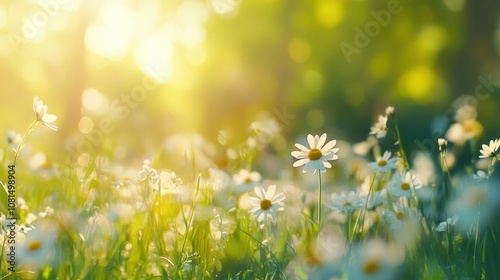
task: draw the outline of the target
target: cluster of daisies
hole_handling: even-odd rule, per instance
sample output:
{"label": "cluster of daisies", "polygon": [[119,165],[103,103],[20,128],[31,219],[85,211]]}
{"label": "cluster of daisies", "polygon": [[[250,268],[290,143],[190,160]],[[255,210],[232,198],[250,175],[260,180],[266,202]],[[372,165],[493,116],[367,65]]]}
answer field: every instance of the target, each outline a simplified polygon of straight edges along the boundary
{"label": "cluster of daisies", "polygon": [[[395,118],[395,107],[388,107],[371,128],[367,140],[353,145],[329,139],[326,133],[319,135],[307,134],[304,142],[294,144],[297,149],[289,154],[296,160],[291,166],[302,169],[303,174],[294,180],[288,176],[277,181],[263,180],[261,173],[250,169],[238,169],[232,174],[226,170],[211,167],[197,177],[194,184],[186,184],[175,171],[157,169],[153,161],[145,160],[140,168],[131,168],[128,179],[114,181],[112,190],[122,202],[109,201],[98,206],[97,191],[88,186],[99,177],[93,171],[91,177],[85,168],[76,170],[80,183],[90,189],[81,209],[81,213],[95,213],[85,220],[86,226],[78,235],[83,240],[95,240],[95,244],[86,244],[95,255],[106,256],[107,243],[117,231],[112,223],[131,224],[135,216],[148,215],[146,227],[159,232],[162,241],[150,248],[156,254],[165,253],[158,249],[176,238],[187,238],[194,227],[194,220],[209,217],[209,235],[217,245],[210,249],[226,250],[227,242],[238,228],[268,251],[259,258],[268,257],[271,262],[280,263],[279,277],[297,279],[401,279],[411,251],[434,238],[448,250],[451,246],[442,242],[444,236],[449,239],[472,240],[497,223],[496,214],[500,208],[500,189],[492,187],[494,170],[499,157],[500,139],[495,139],[482,146],[468,175],[450,174],[463,147],[469,140],[478,138],[482,129],[473,107],[458,108],[454,122],[442,138],[437,139],[439,166],[442,171],[440,177],[431,154],[421,152],[411,159],[407,159]],[[49,207],[43,213],[23,215],[24,224],[19,224],[20,240],[20,262],[24,261],[30,270],[47,264],[44,259],[57,244],[61,224],[50,222],[55,210]],[[47,113],[48,107],[36,96],[33,105],[35,120],[24,135],[8,132],[8,144],[15,151],[14,162],[33,127],[40,124],[57,131],[56,116]],[[319,199],[309,199],[311,193],[306,188],[309,174],[317,176],[317,183],[312,183]],[[379,142],[394,136],[395,150],[381,151]],[[284,242],[280,261],[272,251],[277,248],[272,246],[280,237]],[[336,169],[341,177],[335,179],[345,186],[332,185],[329,169]],[[176,209],[176,214],[170,214],[161,209],[163,201],[177,204],[167,209]],[[122,253],[128,255],[135,241],[130,241]],[[183,258],[184,272],[189,271],[191,263]],[[0,215],[5,234],[8,219]],[[179,268],[167,256],[161,256],[169,261],[179,274]],[[160,276],[160,272],[152,270],[151,275]],[[343,161],[337,166],[331,165],[336,160]],[[182,255],[187,240],[182,240]],[[254,147],[256,141],[249,141],[248,145]],[[124,170],[117,168],[116,177]],[[243,225],[248,219],[252,223]],[[140,228],[138,235],[144,234]]]}

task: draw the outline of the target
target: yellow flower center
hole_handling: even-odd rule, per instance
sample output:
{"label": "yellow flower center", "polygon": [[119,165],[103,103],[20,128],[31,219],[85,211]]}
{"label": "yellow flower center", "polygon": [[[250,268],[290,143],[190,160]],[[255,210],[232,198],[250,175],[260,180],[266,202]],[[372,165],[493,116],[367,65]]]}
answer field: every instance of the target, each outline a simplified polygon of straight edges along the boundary
{"label": "yellow flower center", "polygon": [[368,261],[364,263],[363,272],[368,275],[371,275],[377,273],[380,269],[380,263],[376,260],[368,260]]}
{"label": "yellow flower center", "polygon": [[250,177],[246,177],[244,181],[246,183],[251,183],[252,181]]}
{"label": "yellow flower center", "polygon": [[272,203],[271,200],[266,199],[262,199],[264,200],[261,200],[260,204],[260,208],[263,210],[267,210],[271,208],[272,207]]}
{"label": "yellow flower center", "polygon": [[29,251],[37,251],[41,246],[41,242],[37,240],[38,241],[36,241],[29,243],[28,248]]}
{"label": "yellow flower center", "polygon": [[403,182],[401,185],[401,189],[404,190],[405,190],[405,191],[410,189],[410,184],[406,182]]}
{"label": "yellow flower center", "polygon": [[343,203],[343,206],[352,206],[352,204],[348,201],[347,201]]}
{"label": "yellow flower center", "polygon": [[311,160],[319,160],[323,155],[319,149],[315,148],[311,149],[308,153],[308,159]]}
{"label": "yellow flower center", "polygon": [[405,214],[401,212],[396,212],[396,218],[400,220],[403,220],[405,218]]}
{"label": "yellow flower center", "polygon": [[387,161],[382,159],[383,160],[378,161],[378,165],[379,167],[383,167],[387,165]]}

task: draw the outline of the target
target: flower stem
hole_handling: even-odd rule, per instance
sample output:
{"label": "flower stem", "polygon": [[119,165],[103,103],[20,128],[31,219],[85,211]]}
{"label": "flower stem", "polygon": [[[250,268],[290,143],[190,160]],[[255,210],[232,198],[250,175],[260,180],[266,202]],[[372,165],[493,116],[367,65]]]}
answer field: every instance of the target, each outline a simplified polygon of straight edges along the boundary
{"label": "flower stem", "polygon": [[402,145],[402,142],[400,133],[398,125],[395,117],[393,117],[394,123],[395,128],[397,137],[398,144],[401,155],[404,161],[405,167],[408,171],[409,169],[409,163]]}
{"label": "flower stem", "polygon": [[24,134],[15,151],[14,159],[13,164],[15,166],[20,152],[27,138],[27,137],[35,125],[37,124],[38,120],[34,120],[28,128]]}
{"label": "flower stem", "polygon": [[318,171],[319,183],[319,191],[318,208],[318,229],[321,228],[322,222],[322,188],[321,171]]}

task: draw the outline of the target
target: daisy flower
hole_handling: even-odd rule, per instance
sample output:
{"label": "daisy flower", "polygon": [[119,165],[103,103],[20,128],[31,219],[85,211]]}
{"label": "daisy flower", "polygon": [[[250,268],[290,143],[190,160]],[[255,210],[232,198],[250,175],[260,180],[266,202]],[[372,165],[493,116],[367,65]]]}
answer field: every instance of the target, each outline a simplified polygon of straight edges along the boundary
{"label": "daisy flower", "polygon": [[301,144],[297,143],[294,145],[301,150],[299,151],[294,151],[290,154],[298,160],[293,164],[293,167],[303,166],[303,173],[310,172],[314,175],[318,169],[322,171],[322,172],[326,172],[326,168],[331,168],[332,165],[327,160],[336,160],[339,158],[336,154],[340,148],[333,148],[336,144],[337,140],[332,140],[325,144],[327,136],[324,132],[321,136],[317,135],[313,136],[310,133],[307,137],[307,140],[310,147],[309,149]]}
{"label": "daisy flower", "polygon": [[159,178],[159,176],[157,172],[154,168],[151,168],[151,163],[149,160],[145,160],[143,166],[142,171],[141,169],[138,173],[138,179],[141,181],[145,181],[143,180],[149,179],[150,183],[153,185],[158,182]]}
{"label": "daisy flower", "polygon": [[50,114],[47,113],[48,109],[48,106],[44,104],[42,100],[39,100],[38,96],[35,96],[34,99],[33,106],[33,110],[35,115],[36,121],[41,123],[43,125],[55,131],[57,131],[58,127],[52,124],[57,118],[57,116]]}
{"label": "daisy flower", "polygon": [[387,172],[391,170],[396,168],[396,166],[397,158],[390,158],[391,156],[391,152],[387,151],[385,151],[383,156],[378,158],[376,162],[372,162],[368,164],[369,167],[373,169],[374,172],[380,171],[383,172]]}
{"label": "daisy flower", "polygon": [[446,221],[441,222],[438,226],[434,228],[435,231],[442,232],[448,231],[450,227],[451,227],[456,224],[459,218],[457,217],[459,216],[454,215],[453,217],[449,218],[448,217]]}
{"label": "daisy flower", "polygon": [[352,191],[347,194],[343,192],[339,195],[336,193],[332,193],[331,196],[332,201],[331,206],[331,207],[345,212],[354,210],[359,209],[362,207],[362,199],[356,192]]}
{"label": "daisy flower", "polygon": [[[387,190],[383,189],[382,190],[374,192],[370,197],[369,201],[368,199],[367,209],[372,210],[379,206],[383,204],[387,197]],[[363,202],[364,201],[366,200],[366,196],[365,194],[362,198]]]}
{"label": "daisy flower", "polygon": [[388,106],[385,110],[385,111],[386,116],[390,116],[389,117],[394,115],[395,108],[392,106]]}
{"label": "daisy flower", "polygon": [[386,136],[387,130],[387,121],[388,117],[383,115],[379,115],[377,123],[375,123],[375,125],[371,127],[371,130],[369,134],[374,135],[376,135],[377,138],[382,138]]}
{"label": "daisy flower", "polygon": [[479,170],[476,172],[477,173],[472,175],[472,178],[479,182],[483,181],[487,181],[489,178],[488,174],[485,171]]}
{"label": "daisy flower", "polygon": [[439,138],[438,141],[439,151],[442,152],[446,151],[446,148],[448,144],[448,141],[447,140],[443,138]]}
{"label": "daisy flower", "polygon": [[390,246],[385,242],[378,239],[370,240],[356,248],[353,261],[349,263],[348,273],[349,279],[364,280],[362,279],[379,280],[397,279],[398,269],[399,265],[402,263],[404,256],[404,252],[403,248]]}
{"label": "daisy flower", "polygon": [[22,140],[22,136],[13,130],[12,129],[8,129],[7,132],[7,143],[10,147],[14,147],[15,146]]}
{"label": "daisy flower", "polygon": [[412,196],[412,189],[420,188],[420,186],[417,181],[415,177],[411,175],[412,174],[408,172],[404,172],[404,173],[394,176],[392,181],[388,189],[389,193],[397,197],[406,197],[408,198]]}
{"label": "daisy flower", "polygon": [[258,185],[253,189],[258,197],[250,197],[249,200],[251,207],[249,211],[251,213],[254,215],[258,222],[263,222],[269,220],[274,221],[277,211],[282,211],[284,206],[283,201],[285,197],[285,193],[280,193],[276,194],[276,185],[270,185],[266,190]]}
{"label": "daisy flower", "polygon": [[482,155],[479,156],[479,158],[485,158],[492,157],[496,156],[497,151],[500,146],[500,139],[496,139],[494,140],[490,140],[489,145],[483,144],[481,149],[480,152]]}
{"label": "daisy flower", "polygon": [[154,190],[159,191],[161,190],[162,195],[165,194],[170,193],[174,193],[179,186],[183,183],[181,178],[177,176],[175,172],[171,171],[161,171],[154,183],[150,185]]}
{"label": "daisy flower", "polygon": [[241,169],[238,173],[233,176],[234,190],[235,194],[241,194],[249,191],[255,187],[260,181],[261,180],[261,176],[258,172],[254,171],[250,171],[243,169]]}
{"label": "daisy flower", "polygon": [[34,229],[26,233],[25,238],[19,245],[17,249],[18,257],[20,261],[19,266],[26,267],[32,269],[38,269],[42,268],[50,262],[48,256],[52,253],[55,248],[57,235],[59,230],[58,225],[48,222],[39,225]]}
{"label": "daisy flower", "polygon": [[491,182],[488,184],[485,182],[471,182],[468,180],[464,180],[463,184],[457,191],[456,198],[450,203],[449,208],[450,213],[459,217],[457,224],[458,228],[464,232],[468,231],[472,225],[478,224],[482,229],[490,223],[497,215],[498,210],[500,206],[500,191],[498,188],[498,182]]}

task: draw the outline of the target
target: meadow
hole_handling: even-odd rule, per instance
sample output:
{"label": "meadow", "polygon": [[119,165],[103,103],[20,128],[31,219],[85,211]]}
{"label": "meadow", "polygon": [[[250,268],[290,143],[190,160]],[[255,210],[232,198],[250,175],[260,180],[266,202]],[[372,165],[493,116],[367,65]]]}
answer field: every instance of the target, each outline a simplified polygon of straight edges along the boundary
{"label": "meadow", "polygon": [[[38,140],[30,135],[35,130],[49,130],[58,134],[57,118],[43,101],[35,97],[32,108],[34,119],[25,132],[8,131],[1,159],[1,244],[0,279],[354,279],[500,279],[500,217],[500,191],[497,170],[499,139],[481,139],[482,125],[477,119],[477,108],[466,103],[454,111],[454,120],[443,137],[435,141],[434,149],[408,153],[404,145],[413,139],[402,139],[399,131],[411,128],[397,122],[398,109],[390,106],[377,117],[362,143],[349,143],[321,131],[301,136],[295,143],[280,136],[280,119],[269,113],[248,125],[246,140],[238,145],[230,146],[227,133],[221,133],[217,146],[199,136],[176,135],[165,139],[164,145],[153,149],[157,153],[122,159],[117,151],[101,151],[96,148],[90,153],[81,152],[74,160],[39,164],[41,153],[64,153],[45,143],[36,147],[46,147],[46,151],[34,150],[30,144]],[[278,145],[289,151],[278,155],[272,147]],[[19,109],[30,111],[30,104],[25,104]]]}

